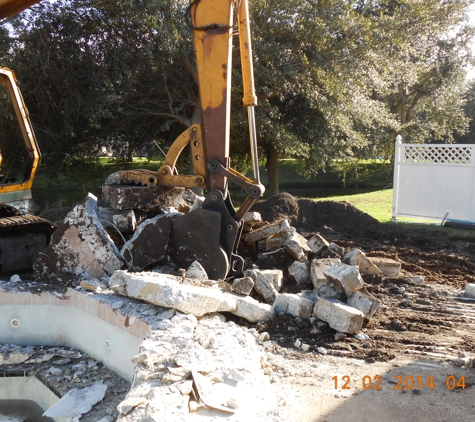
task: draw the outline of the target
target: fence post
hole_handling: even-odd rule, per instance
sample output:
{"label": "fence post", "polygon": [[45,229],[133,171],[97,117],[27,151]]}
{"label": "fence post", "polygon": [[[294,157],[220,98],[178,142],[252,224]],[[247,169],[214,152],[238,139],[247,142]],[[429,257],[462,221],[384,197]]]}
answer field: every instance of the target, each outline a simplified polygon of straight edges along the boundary
{"label": "fence post", "polygon": [[393,181],[393,193],[392,216],[392,220],[395,220],[397,215],[398,209],[398,192],[399,170],[399,165],[401,157],[401,152],[403,148],[402,145],[402,139],[401,135],[397,135],[395,142],[394,162]]}

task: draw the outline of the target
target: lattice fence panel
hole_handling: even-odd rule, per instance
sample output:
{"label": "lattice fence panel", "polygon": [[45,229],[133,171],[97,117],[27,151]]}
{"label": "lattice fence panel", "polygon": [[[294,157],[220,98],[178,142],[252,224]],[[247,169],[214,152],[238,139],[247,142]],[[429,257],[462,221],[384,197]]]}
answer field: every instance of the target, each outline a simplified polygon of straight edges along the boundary
{"label": "lattice fence panel", "polygon": [[404,150],[403,161],[407,163],[423,163],[446,164],[465,164],[470,165],[473,161],[473,147],[467,146],[427,146],[404,145]]}

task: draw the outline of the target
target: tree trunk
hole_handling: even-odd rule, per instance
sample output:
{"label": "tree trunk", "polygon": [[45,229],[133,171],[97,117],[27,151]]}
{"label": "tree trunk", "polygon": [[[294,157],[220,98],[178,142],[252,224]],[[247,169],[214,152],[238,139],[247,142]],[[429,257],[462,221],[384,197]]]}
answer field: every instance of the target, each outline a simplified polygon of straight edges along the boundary
{"label": "tree trunk", "polygon": [[271,147],[266,148],[266,156],[267,160],[265,165],[266,167],[270,189],[270,193],[272,196],[278,194],[279,192],[278,167],[278,161],[279,155],[277,150],[273,146],[269,146]]}

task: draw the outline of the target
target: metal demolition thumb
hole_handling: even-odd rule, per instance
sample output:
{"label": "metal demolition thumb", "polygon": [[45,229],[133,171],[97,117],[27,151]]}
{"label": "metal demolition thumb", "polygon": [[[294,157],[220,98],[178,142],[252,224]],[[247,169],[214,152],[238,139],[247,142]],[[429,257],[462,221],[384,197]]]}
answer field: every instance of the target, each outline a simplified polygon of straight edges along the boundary
{"label": "metal demolition thumb", "polygon": [[249,17],[249,9],[247,0],[241,0],[239,5],[238,18],[241,62],[243,85],[243,103],[248,109],[248,116],[250,140],[251,152],[251,156],[253,164],[253,177],[255,181],[260,182],[257,147],[257,141],[255,120],[254,107],[257,103],[257,97],[255,93],[255,89],[253,69],[252,52]]}

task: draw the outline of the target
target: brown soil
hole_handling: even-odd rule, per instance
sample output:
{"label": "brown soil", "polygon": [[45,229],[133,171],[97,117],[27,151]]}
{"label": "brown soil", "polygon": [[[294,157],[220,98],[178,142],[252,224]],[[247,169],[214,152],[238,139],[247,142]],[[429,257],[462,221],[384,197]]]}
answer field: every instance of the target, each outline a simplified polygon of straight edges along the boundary
{"label": "brown soil", "polygon": [[[296,199],[285,192],[257,205],[252,210],[260,212],[265,220],[287,217],[304,237],[309,238],[316,232],[347,250],[357,247],[362,250],[370,257],[385,257],[397,260],[402,263],[402,277],[393,279],[380,276],[364,276],[368,290],[381,301],[385,310],[378,310],[363,330],[369,336],[369,340],[361,341],[349,336],[339,341],[335,340],[335,331],[317,320],[303,320],[287,315],[279,315],[259,327],[259,331],[267,331],[280,347],[295,349],[294,343],[297,339],[311,346],[311,351],[323,346],[330,354],[361,358],[371,361],[386,361],[402,354],[457,357],[475,353],[475,337],[473,333],[473,323],[475,319],[475,302],[460,300],[460,290],[468,283],[475,283],[475,232],[441,228],[428,229],[410,225],[389,223],[384,225],[347,203],[330,201],[316,202],[305,199]],[[285,270],[292,261],[284,252],[261,257],[257,264],[266,268],[279,267],[284,269],[284,292],[297,292],[304,289],[312,290],[312,284],[298,286],[285,278]],[[412,282],[412,276],[424,276],[422,285]]]}

